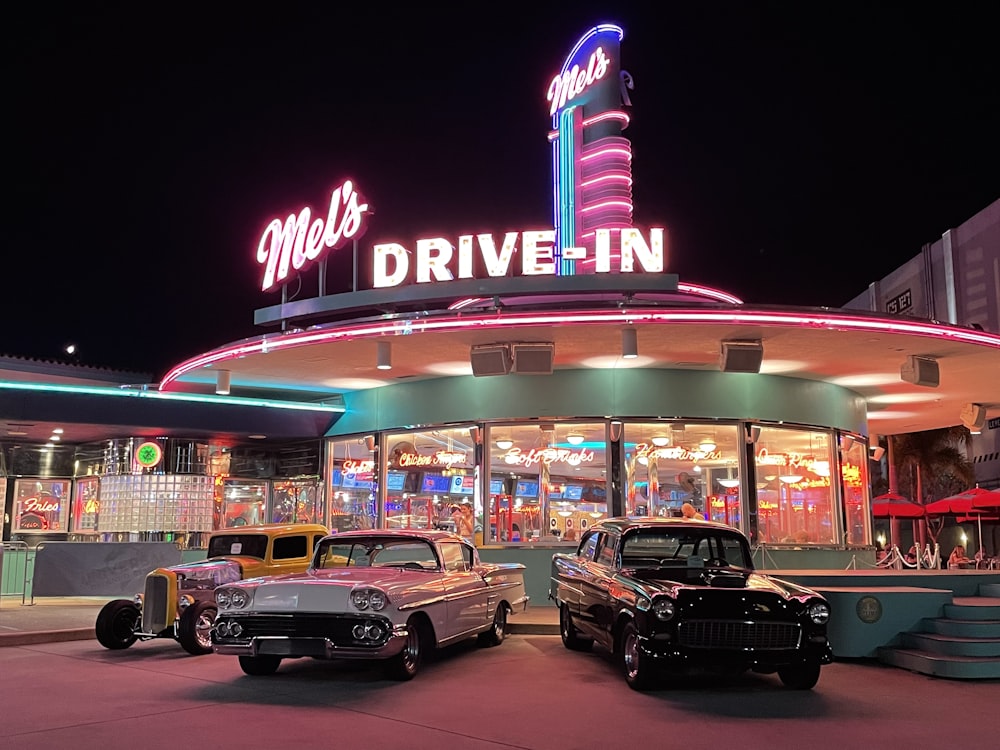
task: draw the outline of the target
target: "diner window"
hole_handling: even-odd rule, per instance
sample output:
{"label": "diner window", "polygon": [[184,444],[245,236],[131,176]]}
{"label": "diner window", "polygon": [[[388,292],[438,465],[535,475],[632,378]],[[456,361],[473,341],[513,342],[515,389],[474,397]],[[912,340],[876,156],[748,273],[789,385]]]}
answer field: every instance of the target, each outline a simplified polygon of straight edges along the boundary
{"label": "diner window", "polygon": [[355,436],[330,441],[327,450],[326,494],[330,499],[330,515],[329,526],[332,531],[344,531],[356,529],[370,529],[375,527],[377,517],[375,499],[375,444],[373,436]]}
{"label": "diner window", "polygon": [[487,540],[500,543],[569,542],[577,544],[590,525],[608,515],[607,476],[607,422],[601,422],[532,423],[490,425],[487,434],[489,460],[488,465]]}
{"label": "diner window", "polygon": [[868,441],[863,437],[845,433],[840,435],[841,476],[844,495],[845,539],[847,545],[867,546],[871,544],[873,532],[871,527],[869,466]]}
{"label": "diner window", "polygon": [[665,422],[625,423],[623,433],[625,489],[624,503],[627,515],[679,517],[687,505],[707,520],[714,520],[739,528],[742,520],[742,489],[740,467],[740,456],[745,444],[737,424]]}
{"label": "diner window", "polygon": [[817,544],[829,545],[837,543],[838,535],[835,483],[831,481],[832,469],[836,466],[831,432],[762,426],[756,449],[755,459],[757,479],[758,537],[761,542],[772,544],[812,545]]}
{"label": "diner window", "polygon": [[476,463],[476,443],[473,435],[478,435],[477,428],[467,425],[415,432],[395,433],[386,436],[386,458],[384,526],[388,528],[451,530],[471,542],[481,542],[483,505],[478,484],[478,469]]}

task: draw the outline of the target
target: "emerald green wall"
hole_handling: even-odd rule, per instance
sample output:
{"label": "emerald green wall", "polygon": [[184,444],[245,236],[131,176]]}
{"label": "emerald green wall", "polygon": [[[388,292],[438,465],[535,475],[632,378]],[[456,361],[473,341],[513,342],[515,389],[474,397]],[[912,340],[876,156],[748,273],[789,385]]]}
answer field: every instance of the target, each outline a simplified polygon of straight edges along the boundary
{"label": "emerald green wall", "polygon": [[857,393],[828,383],[771,375],[638,368],[615,370],[559,370],[550,375],[466,376],[403,383],[346,394],[346,412],[327,433],[328,437],[406,428],[410,426],[509,419],[593,417],[646,418],[670,418],[751,419],[766,422],[784,422],[835,428],[867,435],[865,400]]}

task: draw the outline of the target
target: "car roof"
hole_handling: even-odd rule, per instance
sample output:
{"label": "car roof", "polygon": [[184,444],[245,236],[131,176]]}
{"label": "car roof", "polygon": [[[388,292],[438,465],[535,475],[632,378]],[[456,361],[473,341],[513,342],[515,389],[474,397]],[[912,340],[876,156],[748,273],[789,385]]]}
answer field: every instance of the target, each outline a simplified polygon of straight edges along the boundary
{"label": "car roof", "polygon": [[617,531],[621,533],[633,528],[671,528],[694,527],[731,532],[745,538],[745,536],[740,530],[726,524],[717,522],[697,519],[635,516],[636,517],[615,517],[603,519],[592,524],[588,530],[595,530],[599,529]]}
{"label": "car roof", "polygon": [[325,535],[329,533],[328,528],[320,524],[304,523],[275,523],[271,524],[264,524],[230,527],[212,532],[211,536],[261,534],[274,535],[284,533],[320,533]]}
{"label": "car roof", "polygon": [[329,537],[334,539],[360,537],[388,537],[400,539],[417,538],[432,542],[447,541],[466,541],[460,536],[451,532],[443,530],[397,529],[369,529],[365,530],[354,530],[330,534]]}

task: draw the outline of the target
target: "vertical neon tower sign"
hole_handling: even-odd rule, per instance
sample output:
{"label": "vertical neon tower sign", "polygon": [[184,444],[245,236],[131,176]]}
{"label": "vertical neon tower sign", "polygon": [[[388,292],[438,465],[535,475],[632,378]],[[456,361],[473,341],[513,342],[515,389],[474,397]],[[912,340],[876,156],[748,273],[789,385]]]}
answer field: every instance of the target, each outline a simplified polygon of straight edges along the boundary
{"label": "vertical neon tower sign", "polygon": [[[553,221],[556,232],[555,256],[559,276],[593,272],[593,261],[565,260],[562,250],[572,247],[594,248],[596,229],[632,228],[631,149],[628,139],[620,135],[630,120],[621,105],[629,103],[625,85],[631,78],[620,67],[619,56],[623,30],[614,24],[602,24],[591,29],[580,38],[549,85],[547,97],[553,130],[548,135],[552,145],[553,195]],[[619,258],[615,256],[612,260],[614,271]]]}

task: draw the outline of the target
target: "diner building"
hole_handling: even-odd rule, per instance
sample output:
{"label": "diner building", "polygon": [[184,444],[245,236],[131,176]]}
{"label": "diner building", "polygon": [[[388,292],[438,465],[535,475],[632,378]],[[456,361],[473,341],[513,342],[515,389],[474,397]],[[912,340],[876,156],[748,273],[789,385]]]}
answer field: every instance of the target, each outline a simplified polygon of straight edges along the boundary
{"label": "diner building", "polygon": [[[590,524],[609,515],[680,516],[684,507],[745,531],[760,554],[791,568],[840,568],[860,554],[874,559],[870,472],[887,458],[879,436],[958,425],[969,413],[981,430],[1000,434],[999,202],[938,242],[916,260],[840,309],[751,306],[725,291],[672,274],[666,228],[633,215],[629,102],[631,77],[618,65],[624,30],[608,23],[585,32],[543,92],[552,120],[536,124],[552,152],[552,226],[384,242],[371,214],[362,176],[336,184],[310,206],[266,224],[257,247],[247,249],[247,263],[259,263],[262,289],[274,291],[276,303],[252,313],[262,332],[176,364],[157,382],[65,371],[7,359],[7,372],[37,370],[0,383],[4,448],[0,482],[6,498],[5,539],[173,540],[194,548],[211,528],[282,520],[323,521],[333,528],[451,528],[475,540],[485,558],[546,565],[554,548],[573,546]],[[331,294],[326,261],[333,253],[352,253],[355,277],[349,290]],[[315,297],[287,300],[290,282],[319,290]],[[45,432],[57,424],[66,431],[59,445],[44,448]]]}

